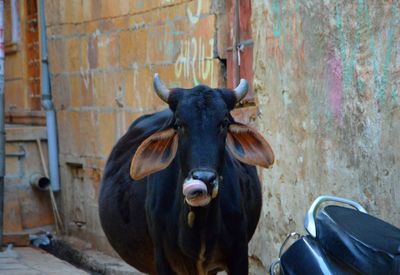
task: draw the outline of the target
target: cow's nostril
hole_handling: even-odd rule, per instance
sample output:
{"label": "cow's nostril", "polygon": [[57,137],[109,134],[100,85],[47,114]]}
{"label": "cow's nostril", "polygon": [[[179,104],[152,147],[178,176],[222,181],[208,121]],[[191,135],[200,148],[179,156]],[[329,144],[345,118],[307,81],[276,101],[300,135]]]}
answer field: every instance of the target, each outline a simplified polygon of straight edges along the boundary
{"label": "cow's nostril", "polygon": [[192,178],[198,180],[200,180],[205,183],[211,183],[215,180],[217,176],[215,172],[206,170],[197,170],[192,172]]}

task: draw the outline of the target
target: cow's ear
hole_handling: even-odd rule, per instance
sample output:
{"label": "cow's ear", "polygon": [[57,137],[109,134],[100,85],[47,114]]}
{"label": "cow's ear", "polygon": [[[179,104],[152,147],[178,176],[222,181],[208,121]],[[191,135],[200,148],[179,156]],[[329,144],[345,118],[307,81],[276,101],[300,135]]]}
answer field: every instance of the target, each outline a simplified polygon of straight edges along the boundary
{"label": "cow's ear", "polygon": [[244,163],[252,165],[256,165],[261,166],[267,168],[273,164],[274,160],[274,154],[271,147],[267,141],[255,130],[245,125],[239,124],[231,124],[228,131],[226,144],[233,156],[237,159]]}
{"label": "cow's ear", "polygon": [[171,162],[174,158],[176,154],[178,143],[178,136],[174,129],[168,129],[155,133],[143,141],[136,151],[132,159],[130,169],[130,175],[134,180],[138,180],[144,178],[144,177],[161,170],[167,167]]}

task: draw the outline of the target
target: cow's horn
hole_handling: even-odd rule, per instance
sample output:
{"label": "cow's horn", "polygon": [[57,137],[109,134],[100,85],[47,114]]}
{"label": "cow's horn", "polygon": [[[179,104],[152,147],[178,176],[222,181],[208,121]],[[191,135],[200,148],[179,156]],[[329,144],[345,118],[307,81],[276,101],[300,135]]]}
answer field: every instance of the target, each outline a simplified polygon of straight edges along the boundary
{"label": "cow's horn", "polygon": [[239,85],[234,89],[234,93],[236,98],[236,102],[238,102],[242,100],[246,95],[248,91],[248,84],[247,80],[243,79],[241,79]]}
{"label": "cow's horn", "polygon": [[157,94],[161,99],[167,103],[168,103],[168,99],[170,92],[170,91],[164,84],[160,79],[158,73],[155,73],[153,79],[153,85],[155,90]]}

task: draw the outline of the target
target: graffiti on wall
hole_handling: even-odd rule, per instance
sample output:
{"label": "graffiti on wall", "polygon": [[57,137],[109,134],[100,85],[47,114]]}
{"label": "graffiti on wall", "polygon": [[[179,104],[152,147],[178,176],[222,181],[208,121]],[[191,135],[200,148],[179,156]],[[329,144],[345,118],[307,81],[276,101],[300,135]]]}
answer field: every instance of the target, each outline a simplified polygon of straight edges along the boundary
{"label": "graffiti on wall", "polygon": [[[204,82],[211,78],[210,82],[213,83],[213,60],[212,62],[213,54],[213,50],[214,38],[207,41],[203,41],[201,37],[197,38],[192,37],[181,41],[180,52],[178,57],[175,63],[175,75],[178,79],[182,77],[189,78],[189,77],[193,79],[193,83],[197,86],[200,82]],[[209,53],[206,52],[208,49]]]}
{"label": "graffiti on wall", "polygon": [[[181,18],[176,16],[172,17],[167,12],[162,39],[161,40],[158,33],[154,31],[154,40],[158,42],[158,50],[163,53],[164,62],[172,61],[176,80],[173,83],[173,85],[180,86],[189,81],[193,85],[197,85],[201,83],[214,83],[214,64],[213,60],[214,54],[214,37],[213,28],[208,28],[209,22],[208,17],[201,13],[203,4],[203,0],[199,0],[190,5],[186,5],[185,10],[185,17]],[[163,3],[167,4],[168,0],[164,0]]]}
{"label": "graffiti on wall", "polygon": [[187,15],[190,22],[193,25],[197,24],[199,20],[201,12],[202,4],[202,0],[198,0],[197,3],[197,10],[195,14],[194,15],[189,7],[187,7]]}
{"label": "graffiti on wall", "polygon": [[[214,68],[213,57],[214,38],[208,38],[214,34],[200,32],[205,35],[190,36],[181,39],[178,43],[179,52],[175,61],[174,67],[175,69],[175,77],[178,79],[191,79],[194,86],[206,82],[213,83]],[[200,26],[200,20],[203,1],[199,0],[195,3],[193,12],[189,5],[186,8],[187,21],[188,20],[190,24],[188,24],[189,28],[188,32],[194,32],[198,29],[205,26]],[[207,32],[213,32],[210,28]]]}

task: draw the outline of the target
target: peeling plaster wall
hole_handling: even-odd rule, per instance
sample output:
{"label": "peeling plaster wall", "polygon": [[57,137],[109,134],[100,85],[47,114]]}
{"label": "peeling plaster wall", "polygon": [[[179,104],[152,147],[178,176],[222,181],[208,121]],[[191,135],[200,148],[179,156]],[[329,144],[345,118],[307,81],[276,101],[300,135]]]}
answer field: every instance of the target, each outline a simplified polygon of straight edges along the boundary
{"label": "peeling plaster wall", "polygon": [[263,170],[264,205],[262,216],[256,235],[253,239],[251,249],[254,258],[258,258],[264,267],[268,267],[272,259],[278,256],[279,248],[287,233],[295,231],[303,233],[303,221],[305,213],[312,201],[321,194],[329,194],[357,200],[371,213],[400,227],[400,140],[400,110],[399,106],[400,66],[400,7],[398,1],[292,1],[272,1],[253,1],[253,16],[252,21],[254,44],[254,87],[261,114],[257,124],[270,142],[276,155],[276,162],[272,170]]}

